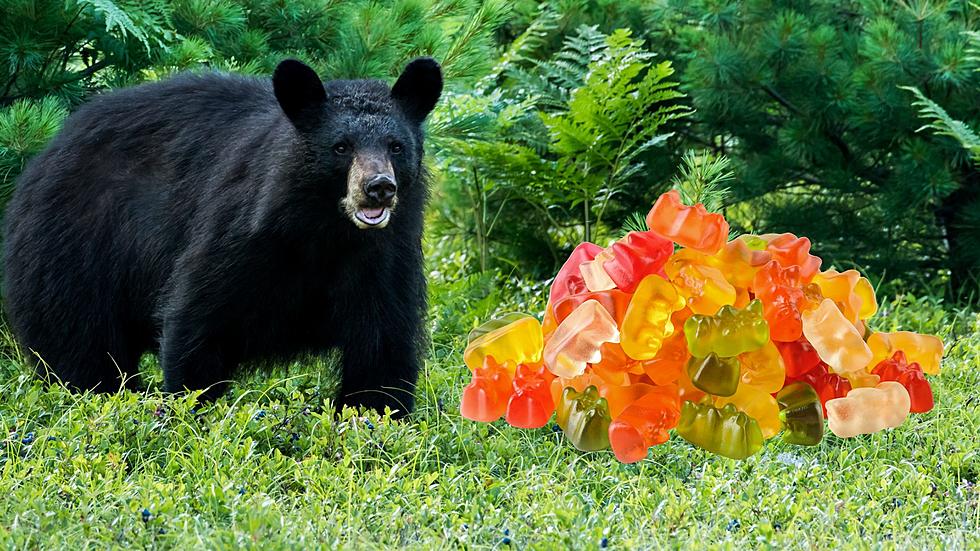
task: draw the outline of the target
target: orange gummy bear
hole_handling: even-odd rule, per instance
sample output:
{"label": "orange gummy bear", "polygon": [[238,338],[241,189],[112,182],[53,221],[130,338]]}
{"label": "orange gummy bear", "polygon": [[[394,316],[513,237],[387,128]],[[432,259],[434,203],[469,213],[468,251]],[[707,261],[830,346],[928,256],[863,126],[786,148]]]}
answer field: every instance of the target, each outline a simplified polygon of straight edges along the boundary
{"label": "orange gummy bear", "polygon": [[474,372],[471,383],[463,390],[460,408],[461,415],[465,418],[482,422],[489,422],[497,420],[505,414],[509,400],[513,392],[511,374],[505,367],[497,363],[493,357],[489,356],[484,359],[484,364]]}
{"label": "orange gummy bear", "polygon": [[799,340],[802,334],[802,325],[801,314],[807,301],[803,291],[799,267],[793,266],[784,269],[777,261],[773,260],[756,272],[752,286],[756,297],[762,301],[764,309],[764,316],[770,327],[770,339],[779,342],[791,342]]}
{"label": "orange gummy bear", "polygon": [[771,253],[773,259],[785,268],[792,266],[797,266],[803,282],[808,284],[820,268],[822,261],[819,257],[810,254],[811,242],[807,237],[798,237],[790,232],[782,234],[768,234],[760,236],[768,242],[767,250]]}
{"label": "orange gummy bear", "polygon": [[674,384],[655,388],[625,408],[622,413],[615,417],[609,427],[609,439],[613,452],[620,461],[626,463],[633,463],[641,460],[647,456],[649,447],[666,442],[669,436],[668,430],[676,426],[680,416],[680,403],[678,399],[678,389]]}
{"label": "orange gummy bear", "polygon": [[722,248],[728,239],[729,225],[722,215],[708,212],[701,203],[691,206],[683,205],[678,190],[670,190],[659,197],[647,215],[646,220],[650,230],[675,242],[682,246],[708,254],[714,254]]}

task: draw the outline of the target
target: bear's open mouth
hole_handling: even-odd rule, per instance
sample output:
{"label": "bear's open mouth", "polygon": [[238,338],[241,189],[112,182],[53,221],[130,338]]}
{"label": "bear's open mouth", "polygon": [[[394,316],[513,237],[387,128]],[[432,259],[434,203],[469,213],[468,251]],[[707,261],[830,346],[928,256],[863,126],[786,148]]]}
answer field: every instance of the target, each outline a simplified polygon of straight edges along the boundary
{"label": "bear's open mouth", "polygon": [[390,215],[389,209],[385,207],[381,207],[379,208],[362,208],[355,212],[355,220],[364,225],[361,227],[383,227],[388,222]]}

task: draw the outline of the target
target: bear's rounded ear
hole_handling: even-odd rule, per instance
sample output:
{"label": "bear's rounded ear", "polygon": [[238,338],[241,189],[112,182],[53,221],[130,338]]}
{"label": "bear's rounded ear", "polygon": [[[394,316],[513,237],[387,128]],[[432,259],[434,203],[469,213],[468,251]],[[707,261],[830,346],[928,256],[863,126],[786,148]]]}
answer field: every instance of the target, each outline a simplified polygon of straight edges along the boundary
{"label": "bear's rounded ear", "polygon": [[304,111],[318,106],[326,100],[326,95],[322,82],[314,70],[307,65],[295,59],[287,59],[279,63],[272,77],[274,94],[284,113],[295,122],[300,122]]}
{"label": "bear's rounded ear", "polygon": [[433,59],[429,57],[421,57],[413,60],[408,64],[392,88],[391,95],[409,119],[419,124],[425,119],[435,106],[440,96],[443,85],[443,80],[440,65]]}

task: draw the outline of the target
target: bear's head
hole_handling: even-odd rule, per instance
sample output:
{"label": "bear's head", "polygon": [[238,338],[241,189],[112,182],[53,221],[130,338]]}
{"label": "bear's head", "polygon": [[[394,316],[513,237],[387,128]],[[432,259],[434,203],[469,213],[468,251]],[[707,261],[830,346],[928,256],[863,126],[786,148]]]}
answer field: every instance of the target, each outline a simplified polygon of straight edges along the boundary
{"label": "bear's head", "polygon": [[415,59],[408,64],[393,86],[377,80],[340,80],[323,83],[312,68],[296,60],[288,59],[278,64],[272,79],[275,96],[282,110],[307,144],[313,173],[322,186],[331,186],[328,194],[335,199],[342,213],[357,227],[362,229],[387,227],[401,197],[424,197],[424,190],[411,188],[422,186],[423,122],[438,101],[443,85],[441,68],[435,60],[424,57]]}

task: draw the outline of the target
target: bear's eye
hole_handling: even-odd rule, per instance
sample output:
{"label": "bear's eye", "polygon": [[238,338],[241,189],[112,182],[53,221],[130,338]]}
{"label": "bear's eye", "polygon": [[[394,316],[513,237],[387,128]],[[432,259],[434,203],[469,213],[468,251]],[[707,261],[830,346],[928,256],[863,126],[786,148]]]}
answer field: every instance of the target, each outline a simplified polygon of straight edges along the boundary
{"label": "bear's eye", "polygon": [[336,154],[341,155],[345,155],[348,153],[349,149],[347,145],[343,143],[338,143],[333,146],[333,150]]}
{"label": "bear's eye", "polygon": [[397,142],[392,142],[389,147],[391,153],[394,154],[398,154],[402,153],[404,148],[402,144]]}

